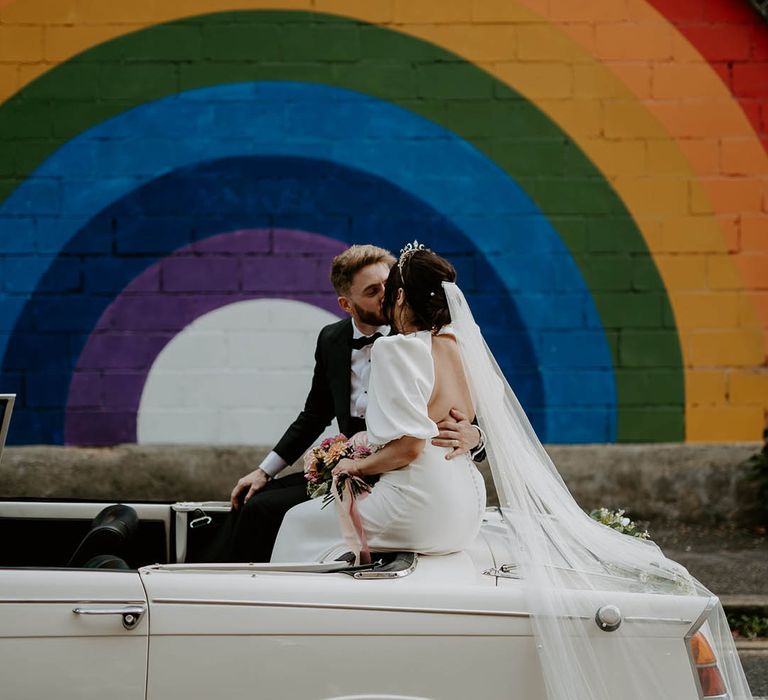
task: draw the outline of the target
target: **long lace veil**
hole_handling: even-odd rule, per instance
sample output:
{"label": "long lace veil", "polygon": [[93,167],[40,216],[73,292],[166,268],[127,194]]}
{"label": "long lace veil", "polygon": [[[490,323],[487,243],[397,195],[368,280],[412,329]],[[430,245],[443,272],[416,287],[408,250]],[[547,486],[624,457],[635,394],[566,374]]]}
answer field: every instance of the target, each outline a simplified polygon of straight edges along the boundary
{"label": "long lace veil", "polygon": [[[647,653],[649,638],[654,636],[653,616],[669,615],[669,596],[703,596],[711,609],[701,628],[714,651],[731,700],[752,698],[720,602],[679,564],[666,558],[654,543],[620,533],[593,520],[576,503],[536,435],[486,343],[461,290],[455,284],[443,282],[452,322],[475,404],[478,422],[486,434],[487,454],[507,531],[508,563],[516,569],[529,611],[548,700],[615,700],[615,684],[606,683],[606,675],[621,669],[622,700],[670,697],[663,670],[653,667]],[[649,616],[608,633],[595,623],[596,610],[604,604],[616,604],[622,612],[639,606]],[[606,656],[621,663],[606,669]],[[693,627],[696,621],[691,619],[683,629]]]}

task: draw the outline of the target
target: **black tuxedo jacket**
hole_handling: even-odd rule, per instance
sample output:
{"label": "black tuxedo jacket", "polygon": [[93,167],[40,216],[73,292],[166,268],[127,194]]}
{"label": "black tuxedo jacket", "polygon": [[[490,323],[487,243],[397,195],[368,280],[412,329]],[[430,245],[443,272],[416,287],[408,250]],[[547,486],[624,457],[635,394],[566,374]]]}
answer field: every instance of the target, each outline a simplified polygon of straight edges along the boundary
{"label": "black tuxedo jacket", "polygon": [[351,342],[353,335],[352,321],[350,317],[324,327],[319,333],[315,354],[315,367],[311,386],[304,408],[276,445],[273,450],[290,464],[304,454],[335,417],[341,432],[348,437],[365,428],[364,420],[350,416],[351,374]]}

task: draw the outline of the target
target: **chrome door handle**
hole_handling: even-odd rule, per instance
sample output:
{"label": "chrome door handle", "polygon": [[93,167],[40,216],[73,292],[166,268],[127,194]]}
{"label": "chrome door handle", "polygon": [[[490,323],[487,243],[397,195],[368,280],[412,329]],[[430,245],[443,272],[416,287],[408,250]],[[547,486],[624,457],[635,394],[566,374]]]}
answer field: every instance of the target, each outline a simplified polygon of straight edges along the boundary
{"label": "chrome door handle", "polygon": [[121,615],[123,626],[129,630],[136,627],[146,612],[146,606],[142,604],[138,605],[129,605],[114,607],[109,607],[94,605],[87,605],[79,606],[73,609],[73,614],[84,615]]}

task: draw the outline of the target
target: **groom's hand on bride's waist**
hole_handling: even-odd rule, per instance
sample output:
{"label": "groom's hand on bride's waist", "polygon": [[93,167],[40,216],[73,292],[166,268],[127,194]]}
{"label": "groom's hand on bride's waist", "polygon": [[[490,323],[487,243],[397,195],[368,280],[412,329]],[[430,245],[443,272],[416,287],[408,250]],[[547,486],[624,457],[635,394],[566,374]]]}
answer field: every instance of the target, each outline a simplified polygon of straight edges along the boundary
{"label": "groom's hand on bride's waist", "polygon": [[451,452],[446,454],[446,460],[474,450],[479,445],[481,436],[478,428],[469,421],[468,417],[456,409],[451,409],[450,416],[437,424],[439,434],[432,441],[433,445],[441,447],[451,448]]}

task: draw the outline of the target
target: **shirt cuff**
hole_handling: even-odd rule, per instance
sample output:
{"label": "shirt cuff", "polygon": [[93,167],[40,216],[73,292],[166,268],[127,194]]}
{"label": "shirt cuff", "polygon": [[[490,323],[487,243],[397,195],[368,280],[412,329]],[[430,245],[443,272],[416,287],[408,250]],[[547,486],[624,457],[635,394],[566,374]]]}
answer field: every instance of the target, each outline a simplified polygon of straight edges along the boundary
{"label": "shirt cuff", "polygon": [[275,452],[271,451],[264,459],[258,467],[270,477],[274,477],[283,469],[288,466],[288,463]]}
{"label": "shirt cuff", "polygon": [[473,426],[479,431],[480,439],[478,445],[474,449],[470,450],[470,457],[473,459],[480,453],[485,449],[486,439],[485,433],[478,425]]}

